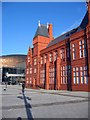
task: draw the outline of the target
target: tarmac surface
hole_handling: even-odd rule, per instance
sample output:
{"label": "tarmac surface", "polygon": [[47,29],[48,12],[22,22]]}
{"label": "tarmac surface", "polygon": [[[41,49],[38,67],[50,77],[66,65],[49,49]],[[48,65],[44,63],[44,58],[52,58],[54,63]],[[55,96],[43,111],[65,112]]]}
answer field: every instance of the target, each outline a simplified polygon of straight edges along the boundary
{"label": "tarmac surface", "polygon": [[88,108],[88,92],[78,92],[66,91],[50,90],[46,90],[42,89],[38,90],[30,89],[25,89],[25,92],[23,93],[22,94],[21,85],[8,85],[6,89],[7,90],[4,90],[5,86],[3,84],[3,86],[0,86],[0,88],[2,87],[2,91],[0,93],[0,99],[2,100],[2,104],[0,104],[0,113],[2,113],[2,118],[16,118],[16,120],[20,118],[21,119],[25,118],[28,120],[31,118],[67,118],[88,118],[89,109]]}

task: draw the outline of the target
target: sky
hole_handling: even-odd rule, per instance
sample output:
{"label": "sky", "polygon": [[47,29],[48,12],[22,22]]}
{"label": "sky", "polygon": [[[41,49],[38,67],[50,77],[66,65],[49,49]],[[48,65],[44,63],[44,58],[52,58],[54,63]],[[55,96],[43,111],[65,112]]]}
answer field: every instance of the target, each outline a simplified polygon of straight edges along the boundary
{"label": "sky", "polygon": [[86,12],[86,3],[84,2],[3,2],[2,5],[2,53],[0,53],[0,55],[19,54],[27,54],[29,46],[32,47],[33,45],[33,38],[37,29],[38,25],[38,21],[40,20],[41,24],[47,24],[47,22],[53,24],[53,34],[54,38],[55,38],[68,31],[78,26],[81,22]]}

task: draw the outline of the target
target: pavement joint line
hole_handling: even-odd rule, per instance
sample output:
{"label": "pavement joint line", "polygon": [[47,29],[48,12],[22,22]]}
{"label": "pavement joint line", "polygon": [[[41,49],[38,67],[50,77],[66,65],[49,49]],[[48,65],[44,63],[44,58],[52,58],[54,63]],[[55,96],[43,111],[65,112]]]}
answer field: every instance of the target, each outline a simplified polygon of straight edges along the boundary
{"label": "pavement joint line", "polygon": [[[78,97],[83,98],[87,98],[89,97],[78,96],[72,95],[68,95],[59,93],[46,93],[48,94],[60,95],[64,96],[73,97]],[[41,93],[45,93],[47,92],[39,92]]]}
{"label": "pavement joint line", "polygon": [[9,106],[2,106],[2,110],[16,109],[20,108],[24,108],[26,106],[28,108],[36,107],[40,107],[47,106],[45,107],[55,105],[59,105],[72,104],[80,103],[84,102],[88,102],[88,100],[86,99],[83,100],[76,100],[72,101],[58,102],[47,103],[41,104],[31,104],[23,105]]}
{"label": "pavement joint line", "polygon": [[7,95],[5,96],[10,95],[20,95],[18,94],[1,94],[3,95]]}
{"label": "pavement joint line", "polygon": [[[3,95],[6,95],[7,96],[7,95],[11,95],[14,96],[14,95],[19,95],[22,94],[22,92],[21,93],[17,93],[17,94],[0,94],[1,95],[3,96]],[[33,92],[30,92],[30,93],[33,93]],[[36,94],[37,94],[37,91]],[[34,94],[35,94],[35,93]]]}
{"label": "pavement joint line", "polygon": [[[61,93],[57,93],[53,92],[55,93],[48,92],[50,93],[42,91],[37,91],[37,92],[44,94],[42,93],[50,94],[59,95],[71,97],[75,97],[86,98],[90,98],[88,97],[79,96],[73,95],[69,95]],[[36,91],[32,91],[32,92],[36,92]]]}
{"label": "pavement joint line", "polygon": [[[52,93],[42,92],[36,91],[38,92],[34,91],[33,92],[44,94],[47,94],[58,95],[71,97],[75,97],[82,98],[86,98],[90,99],[90,97],[86,97],[73,95],[69,95],[60,93]],[[17,94],[0,94],[3,95],[19,95]],[[20,94],[20,93],[19,92],[19,94]]]}
{"label": "pavement joint line", "polygon": [[[28,89],[24,90],[26,91],[30,91],[31,90],[31,92],[33,92],[42,93],[43,95],[43,93],[48,94],[61,95],[63,96],[74,97],[86,98],[90,98],[89,96],[87,97],[74,95],[69,95],[71,94],[67,95],[69,94],[58,93],[54,92],[52,93],[47,91],[46,93],[46,91],[42,91],[36,90],[33,91],[33,89]],[[20,88],[18,88],[18,90],[23,90]],[[16,89],[15,87],[14,89]]]}

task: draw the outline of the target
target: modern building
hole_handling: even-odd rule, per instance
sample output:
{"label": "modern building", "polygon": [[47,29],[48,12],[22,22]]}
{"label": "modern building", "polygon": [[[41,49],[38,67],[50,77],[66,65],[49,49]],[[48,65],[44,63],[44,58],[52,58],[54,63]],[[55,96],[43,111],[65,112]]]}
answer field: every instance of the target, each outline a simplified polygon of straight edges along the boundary
{"label": "modern building", "polygon": [[3,82],[8,82],[10,84],[16,84],[18,82],[23,80],[24,81],[25,80],[25,76],[26,62],[26,55],[16,54],[12,55],[6,55],[0,56],[0,84]]}
{"label": "modern building", "polygon": [[39,22],[37,30],[35,35],[33,39],[33,48],[30,48],[29,46],[26,62],[26,87],[30,87],[34,88],[38,87],[46,89],[65,90],[90,91],[90,1],[88,2],[87,3],[87,11],[80,25],[76,28],[61,35],[56,38],[53,37],[53,24],[41,25],[40,22]]}

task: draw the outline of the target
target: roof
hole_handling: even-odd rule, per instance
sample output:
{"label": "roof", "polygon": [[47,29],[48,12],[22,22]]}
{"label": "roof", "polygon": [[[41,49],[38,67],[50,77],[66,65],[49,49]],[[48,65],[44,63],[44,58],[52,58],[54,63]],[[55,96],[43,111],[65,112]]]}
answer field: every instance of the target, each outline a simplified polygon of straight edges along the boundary
{"label": "roof", "polygon": [[[21,68],[25,68],[26,66],[26,55],[22,54],[13,54],[9,55],[4,55],[0,56],[0,60],[1,58],[3,61],[3,64],[1,60],[0,68],[1,67],[11,67],[9,68],[13,67],[17,68],[15,67]],[[2,59],[6,59],[4,60]]]}
{"label": "roof", "polygon": [[87,27],[88,21],[88,12],[86,12],[86,13],[80,25],[81,26],[79,26],[76,28],[70,31],[69,31],[62,35],[56,38],[49,43],[47,47],[49,47],[53,45],[58,43],[59,42],[64,40],[68,38],[73,34],[82,30],[85,29],[86,25]]}
{"label": "roof", "polygon": [[1,57],[26,57],[28,55],[22,54],[11,54],[9,55],[4,55],[0,56]]}
{"label": "roof", "polygon": [[38,35],[46,37],[49,37],[47,26],[43,25],[40,25],[40,27],[39,25],[35,34],[34,38],[38,36]]}

